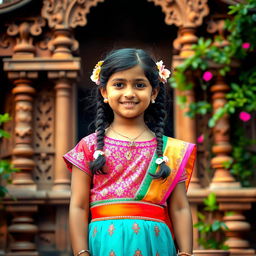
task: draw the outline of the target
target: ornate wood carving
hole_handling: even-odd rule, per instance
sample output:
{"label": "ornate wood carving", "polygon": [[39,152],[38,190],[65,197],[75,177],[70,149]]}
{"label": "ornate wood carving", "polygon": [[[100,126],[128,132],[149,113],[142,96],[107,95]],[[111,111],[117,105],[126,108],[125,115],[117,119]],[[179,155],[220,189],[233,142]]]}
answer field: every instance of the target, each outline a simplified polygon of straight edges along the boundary
{"label": "ornate wood carving", "polygon": [[34,222],[32,215],[37,211],[37,206],[22,205],[24,206],[19,205],[15,206],[8,206],[6,210],[13,215],[12,224],[7,228],[12,237],[10,244],[10,251],[5,255],[10,256],[24,255],[33,256],[39,256],[36,250],[36,246],[34,242],[34,238],[38,231],[38,229]]}
{"label": "ornate wood carving", "polygon": [[54,96],[53,91],[49,88],[44,88],[42,91],[38,92],[35,100],[34,124],[35,133],[34,134],[33,147],[35,150],[34,160],[36,164],[33,175],[36,182],[38,186],[38,189],[42,189],[46,190],[51,188],[53,181],[53,175],[54,153]]}
{"label": "ornate wood carving", "polygon": [[229,45],[229,43],[227,39],[227,31],[225,28],[225,20],[227,19],[227,15],[223,15],[217,14],[219,15],[212,15],[209,21],[208,22],[207,31],[210,33],[214,34],[214,36],[217,36],[221,38],[221,40],[216,40],[218,41],[214,44],[219,47],[223,47]]}
{"label": "ornate wood carving", "polygon": [[[103,0],[45,0],[44,5],[42,11],[42,17],[48,19],[49,27],[57,29],[63,29],[74,28],[78,26],[85,26],[87,23],[86,15],[90,12],[90,8],[97,5],[99,3],[105,1]],[[180,27],[193,27],[200,26],[204,17],[209,13],[209,9],[207,5],[207,0],[152,0],[148,0],[149,2],[153,2],[156,6],[160,6],[165,14],[166,15],[165,20],[166,24],[170,25],[174,24]]]}
{"label": "ornate wood carving", "polygon": [[49,50],[53,52],[53,58],[63,58],[61,59],[71,58],[73,57],[72,53],[77,50],[79,45],[77,41],[76,39],[75,41],[72,31],[69,29],[55,29],[54,33],[54,37],[53,39],[49,41],[48,46]]}
{"label": "ornate wood carving", "polygon": [[55,115],[56,117],[55,132],[58,136],[55,136],[55,164],[54,171],[55,169],[54,185],[53,190],[68,190],[70,187],[70,174],[66,171],[66,167],[62,157],[66,152],[70,149],[72,140],[70,125],[71,109],[72,104],[71,89],[71,81],[67,79],[61,78],[56,81],[55,89],[56,91],[56,99],[55,103],[56,109]]}
{"label": "ornate wood carving", "polygon": [[33,37],[36,36],[40,35],[42,32],[42,27],[46,25],[45,20],[40,17],[36,17],[34,18],[24,19],[20,22],[13,23],[9,26],[7,30],[7,34],[10,36],[16,37],[16,44],[13,49],[15,54],[22,54],[22,56],[26,56],[28,55],[33,57],[35,53],[35,48],[33,44]]}
{"label": "ornate wood carving", "polygon": [[15,42],[14,38],[11,38],[11,37],[6,34],[8,33],[4,33],[0,35],[0,56],[9,56],[13,54],[12,50],[15,44]]}
{"label": "ornate wood carving", "polygon": [[[194,118],[193,119],[187,116],[186,113],[189,109],[182,109],[177,103],[176,108],[176,115],[175,113],[176,121],[175,119],[176,130],[175,128],[177,138],[194,143],[196,143],[196,122]],[[196,31],[195,28],[180,28],[178,34],[179,36],[174,43],[174,47],[177,46],[179,51],[179,55],[175,55],[173,59],[173,63],[174,67],[175,67],[184,61],[184,58],[190,56],[195,52],[191,48],[192,44],[196,43],[198,38],[194,35]],[[187,105],[195,101],[195,94],[194,89],[182,92],[176,89],[175,92],[176,97],[179,95],[186,95],[187,99]],[[197,176],[197,166],[195,166],[195,170],[193,173],[191,183],[193,188],[200,188],[199,180]],[[192,74],[188,74],[188,78],[193,84],[193,78]],[[182,131],[186,130],[186,133],[182,132]]]}
{"label": "ornate wood carving", "polygon": [[14,133],[15,145],[13,151],[13,163],[15,167],[20,169],[21,171],[14,174],[13,181],[13,185],[19,185],[22,187],[27,186],[35,188],[34,183],[32,179],[31,173],[33,169],[35,164],[32,158],[34,153],[32,146],[32,111],[33,107],[32,105],[33,97],[35,93],[35,89],[31,85],[31,81],[27,79],[23,78],[14,81],[15,86],[12,92],[15,96],[15,129]]}
{"label": "ornate wood carving", "polygon": [[229,246],[229,250],[232,256],[236,256],[243,255],[247,256],[251,255],[255,255],[255,250],[251,249],[249,243],[246,239],[246,234],[250,231],[251,227],[249,222],[246,219],[243,212],[252,208],[250,203],[237,203],[220,203],[220,209],[227,213],[232,212],[232,214],[226,214],[223,218],[223,220],[229,229],[225,231],[225,236],[227,239],[224,243]]}
{"label": "ornate wood carving", "polygon": [[[212,158],[211,163],[212,166],[215,170],[214,176],[211,183],[211,187],[218,187],[222,186],[227,187],[231,186],[232,187],[238,187],[241,185],[237,182],[235,180],[230,173],[229,170],[224,167],[224,163],[233,160],[229,155],[232,150],[232,147],[230,143],[230,139],[229,134],[230,128],[229,119],[228,115],[224,115],[221,119],[218,120],[213,130],[214,145],[212,148],[212,150],[215,155],[216,156]],[[217,78],[215,84],[211,86],[212,98],[212,102],[214,113],[221,107],[222,107],[226,104],[227,100],[225,95],[228,90],[229,92],[229,86],[225,82],[223,77],[217,74]]]}
{"label": "ornate wood carving", "polygon": [[90,12],[90,8],[97,5],[100,2],[104,2],[104,0],[45,0],[44,5],[42,9],[42,16],[48,20],[49,27],[56,29],[63,29],[74,28],[78,26],[85,26],[87,23],[86,15]]}
{"label": "ornate wood carving", "polygon": [[209,14],[209,9],[207,4],[207,0],[147,0],[150,2],[154,2],[155,6],[160,6],[162,10],[165,14],[165,22],[168,26],[173,24],[179,27],[196,27],[201,25],[204,17]]}

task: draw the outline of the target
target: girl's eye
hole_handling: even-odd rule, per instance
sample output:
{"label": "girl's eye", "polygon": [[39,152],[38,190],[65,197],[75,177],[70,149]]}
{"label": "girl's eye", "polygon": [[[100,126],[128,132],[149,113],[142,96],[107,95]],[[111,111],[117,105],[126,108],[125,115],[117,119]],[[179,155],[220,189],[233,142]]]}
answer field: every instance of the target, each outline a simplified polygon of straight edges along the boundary
{"label": "girl's eye", "polygon": [[122,83],[116,83],[115,82],[114,87],[119,88],[123,88],[124,86],[124,84]]}
{"label": "girl's eye", "polygon": [[142,83],[138,83],[135,85],[137,86],[135,87],[140,89],[146,87],[146,85]]}

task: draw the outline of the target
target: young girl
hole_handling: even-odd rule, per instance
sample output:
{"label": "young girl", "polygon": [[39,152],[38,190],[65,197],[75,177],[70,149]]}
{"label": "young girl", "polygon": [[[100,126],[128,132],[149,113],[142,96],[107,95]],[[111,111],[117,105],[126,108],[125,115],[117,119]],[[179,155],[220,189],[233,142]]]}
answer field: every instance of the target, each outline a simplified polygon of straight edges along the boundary
{"label": "young girl", "polygon": [[[164,66],[162,61],[156,63],[144,50],[128,48],[114,51],[96,65],[91,78],[96,84],[98,92],[97,111],[95,124],[96,132],[85,137],[70,151],[64,157],[68,167],[72,171],[71,196],[69,216],[71,239],[74,255],[113,256],[172,256],[176,255],[187,256],[192,256],[192,222],[189,204],[186,195],[186,191],[191,175],[195,159],[195,145],[172,138],[163,135],[166,114],[165,107],[165,84],[170,73]],[[174,236],[177,246],[177,252],[175,247],[172,235]]]}

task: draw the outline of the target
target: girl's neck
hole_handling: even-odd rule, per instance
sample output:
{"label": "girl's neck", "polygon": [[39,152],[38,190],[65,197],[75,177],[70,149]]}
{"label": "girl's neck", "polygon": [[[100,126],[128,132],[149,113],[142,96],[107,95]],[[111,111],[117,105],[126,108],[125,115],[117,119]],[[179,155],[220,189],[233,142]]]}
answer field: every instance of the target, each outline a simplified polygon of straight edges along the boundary
{"label": "girl's neck", "polygon": [[140,118],[132,119],[124,119],[114,118],[113,122],[112,122],[111,126],[117,129],[123,130],[127,131],[129,129],[134,130],[143,129],[141,128],[146,127],[146,125],[144,121],[144,117]]}
{"label": "girl's neck", "polygon": [[117,139],[126,140],[123,138],[136,138],[138,135],[138,138],[134,140],[137,141],[146,141],[154,138],[155,136],[146,125],[144,121],[144,117],[143,119],[132,119],[125,121],[127,120],[119,119],[119,120],[115,118],[111,125],[110,126],[107,130],[106,135],[115,139]]}

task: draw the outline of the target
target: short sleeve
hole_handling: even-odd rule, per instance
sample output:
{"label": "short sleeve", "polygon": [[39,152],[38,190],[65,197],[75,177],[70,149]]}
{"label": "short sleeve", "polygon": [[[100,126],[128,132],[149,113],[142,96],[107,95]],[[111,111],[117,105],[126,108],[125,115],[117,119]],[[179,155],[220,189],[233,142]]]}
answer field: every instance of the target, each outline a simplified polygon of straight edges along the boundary
{"label": "short sleeve", "polygon": [[83,171],[90,175],[91,175],[91,172],[89,166],[90,161],[94,160],[93,159],[91,151],[88,146],[87,143],[86,138],[81,139],[79,142],[73,149],[66,153],[63,157],[68,169],[71,171],[72,171],[72,165],[74,165]]}

